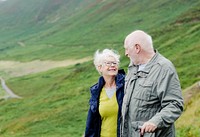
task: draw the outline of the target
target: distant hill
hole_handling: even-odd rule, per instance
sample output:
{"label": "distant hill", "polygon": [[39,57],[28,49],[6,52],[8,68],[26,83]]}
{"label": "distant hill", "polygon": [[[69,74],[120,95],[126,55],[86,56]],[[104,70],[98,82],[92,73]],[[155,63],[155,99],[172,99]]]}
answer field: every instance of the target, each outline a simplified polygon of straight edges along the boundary
{"label": "distant hill", "polygon": [[[144,0],[48,0],[8,0],[0,2],[0,61],[13,61],[29,62],[19,64],[28,64],[36,60],[49,61],[61,61],[69,59],[81,59],[85,57],[92,57],[96,49],[111,48],[118,50],[121,55],[121,68],[127,69],[129,61],[124,55],[123,41],[126,35],[136,29],[141,29],[149,33],[153,38],[155,48],[162,54],[171,60],[174,64],[178,72],[183,90],[197,82],[200,81],[200,64],[199,60],[200,56],[200,38],[200,0],[183,0],[179,1],[169,0],[152,0],[150,1]],[[9,137],[29,137],[42,136],[47,137],[51,136],[56,137],[79,137],[83,134],[88,106],[89,92],[89,87],[97,81],[98,75],[91,61],[83,63],[78,63],[72,66],[57,68],[43,72],[17,77],[8,77],[9,72],[1,69],[0,74],[6,81],[7,86],[18,95],[23,97],[23,99],[17,100],[1,100],[0,117],[1,121],[0,132],[0,136]],[[177,137],[194,137],[199,135],[199,123],[198,119],[200,115],[198,108],[199,108],[199,94],[197,93],[191,99],[189,106],[185,111],[183,117],[186,119],[180,119],[177,124]],[[187,114],[195,110],[194,115]],[[189,123],[185,127],[183,123]],[[186,121],[188,116],[190,121]]]}
{"label": "distant hill", "polygon": [[[73,58],[81,58],[93,55],[93,52],[98,49],[102,49],[108,47],[118,50],[123,54],[123,39],[127,34],[136,29],[143,29],[153,36],[155,48],[156,48],[167,57],[173,61],[177,68],[180,75],[183,87],[184,88],[199,80],[199,63],[198,58],[200,57],[199,48],[200,19],[199,8],[200,2],[197,0],[172,1],[172,0],[161,1],[153,0],[151,2],[147,1],[139,1],[135,0],[131,1],[127,0],[57,0],[31,0],[27,1],[23,0],[8,0],[0,3],[0,59],[5,60],[30,61],[35,60],[61,60]],[[194,71],[185,71],[189,69]]]}

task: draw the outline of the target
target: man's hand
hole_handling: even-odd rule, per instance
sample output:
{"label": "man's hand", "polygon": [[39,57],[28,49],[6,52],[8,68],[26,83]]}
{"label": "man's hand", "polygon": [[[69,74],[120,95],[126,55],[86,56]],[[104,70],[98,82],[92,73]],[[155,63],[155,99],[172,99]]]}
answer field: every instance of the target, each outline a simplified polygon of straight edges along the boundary
{"label": "man's hand", "polygon": [[146,122],[142,125],[144,126],[141,126],[140,133],[142,135],[144,135],[145,132],[154,132],[155,131],[157,127],[154,123],[150,122]]}

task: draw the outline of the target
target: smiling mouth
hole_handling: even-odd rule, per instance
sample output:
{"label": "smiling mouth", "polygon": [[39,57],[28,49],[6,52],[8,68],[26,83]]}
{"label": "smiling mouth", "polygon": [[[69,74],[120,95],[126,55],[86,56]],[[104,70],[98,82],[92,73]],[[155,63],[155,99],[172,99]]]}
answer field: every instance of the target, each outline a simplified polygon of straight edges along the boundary
{"label": "smiling mouth", "polygon": [[109,71],[116,71],[116,69],[109,69]]}

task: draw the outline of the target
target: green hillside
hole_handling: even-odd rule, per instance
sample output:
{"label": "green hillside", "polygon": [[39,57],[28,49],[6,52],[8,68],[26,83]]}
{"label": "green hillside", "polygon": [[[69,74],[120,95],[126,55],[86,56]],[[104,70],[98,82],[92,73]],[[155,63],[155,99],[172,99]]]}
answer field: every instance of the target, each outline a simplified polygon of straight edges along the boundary
{"label": "green hillside", "polygon": [[[126,70],[129,60],[124,56],[123,41],[126,35],[136,29],[141,29],[146,31],[153,36],[155,48],[173,62],[178,72],[183,90],[200,80],[200,64],[199,60],[200,56],[200,38],[200,0],[183,0],[179,1],[167,0],[164,1],[160,0],[143,0],[139,1],[135,0],[52,0],[8,0],[0,3],[0,61],[7,61],[5,60],[28,62],[35,60],[54,60],[77,59],[93,56],[94,51],[98,49],[111,48],[118,50],[121,55],[121,67]],[[11,77],[4,71],[0,71],[0,73],[6,81],[8,85],[15,93],[24,98],[16,99],[0,100],[0,118],[1,122],[0,129],[0,136],[7,137],[34,137],[38,136],[47,137],[79,137],[83,134],[88,107],[89,91],[89,87],[97,81],[98,75],[91,61],[71,66],[53,69],[48,71],[19,77]],[[200,125],[197,121],[200,116],[199,103],[198,104],[199,95],[193,98],[191,103],[185,105],[184,119],[180,119],[177,124],[177,137],[198,137]],[[2,88],[0,96],[4,96]],[[191,116],[189,112],[196,112]],[[187,116],[189,117],[187,122]]]}

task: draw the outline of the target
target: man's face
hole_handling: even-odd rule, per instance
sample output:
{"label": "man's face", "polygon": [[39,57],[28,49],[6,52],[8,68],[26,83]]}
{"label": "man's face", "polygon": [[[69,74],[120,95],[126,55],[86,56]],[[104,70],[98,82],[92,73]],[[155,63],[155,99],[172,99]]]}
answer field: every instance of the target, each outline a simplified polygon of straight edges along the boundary
{"label": "man's face", "polygon": [[133,61],[131,62],[136,65],[137,63],[137,55],[135,47],[135,45],[130,45],[124,44],[125,51],[125,55],[131,59],[129,60]]}

